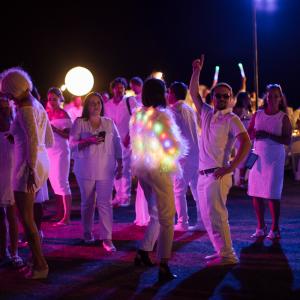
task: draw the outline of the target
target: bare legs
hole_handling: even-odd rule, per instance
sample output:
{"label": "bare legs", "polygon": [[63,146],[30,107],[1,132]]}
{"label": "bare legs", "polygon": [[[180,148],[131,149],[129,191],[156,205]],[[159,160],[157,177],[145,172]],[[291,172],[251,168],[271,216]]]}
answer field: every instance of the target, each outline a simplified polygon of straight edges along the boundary
{"label": "bare legs", "polygon": [[43,216],[43,204],[41,203],[34,203],[34,220],[36,224],[38,231],[42,230],[41,229],[41,225]]}
{"label": "bare legs", "polygon": [[5,209],[1,207],[0,210],[0,258],[2,259],[6,257],[7,253],[7,231],[5,219]]}
{"label": "bare legs", "polygon": [[276,200],[270,199],[268,203],[269,203],[269,208],[271,213],[272,221],[272,225],[271,230],[276,231],[280,230],[279,229],[279,225],[280,209],[280,201]]}
{"label": "bare legs", "polygon": [[64,195],[60,196],[56,196],[60,198],[56,200],[60,201],[59,202],[57,206],[58,206],[58,210],[57,215],[59,218],[57,225],[67,225],[70,223],[70,219],[72,204],[72,196],[70,195]]}
{"label": "bare legs", "polygon": [[6,255],[7,247],[7,229],[5,221],[5,217],[6,217],[9,225],[8,231],[9,229],[10,245],[11,251],[10,251],[12,256],[17,256],[18,254],[18,225],[16,211],[16,206],[15,204],[6,208],[6,213],[4,208],[0,208],[0,257],[4,257]]}
{"label": "bare legs", "polygon": [[257,228],[259,229],[263,229],[265,226],[264,216],[265,210],[264,200],[260,198],[255,198],[254,196],[253,200],[253,204],[257,220],[258,224]]}
{"label": "bare legs", "polygon": [[[272,223],[271,230],[275,231],[279,230],[279,226],[280,208],[280,201],[275,199],[267,199],[268,201],[270,211],[272,219]],[[264,199],[260,198],[255,198],[254,196],[253,200],[253,204],[258,224],[258,229],[263,229],[265,226],[264,216],[265,208]]]}
{"label": "bare legs", "polygon": [[30,249],[32,253],[33,261],[33,270],[44,270],[48,268],[47,263],[43,255],[41,247],[40,238],[38,232],[37,227],[34,220],[33,209],[35,194],[33,193],[18,192],[14,192],[16,204],[18,208],[20,216],[29,245]]}
{"label": "bare legs", "polygon": [[65,195],[61,197],[63,198],[62,199],[64,208],[64,214],[63,218],[60,222],[65,224],[69,224],[70,222],[71,209],[72,201],[72,196],[70,195]]}

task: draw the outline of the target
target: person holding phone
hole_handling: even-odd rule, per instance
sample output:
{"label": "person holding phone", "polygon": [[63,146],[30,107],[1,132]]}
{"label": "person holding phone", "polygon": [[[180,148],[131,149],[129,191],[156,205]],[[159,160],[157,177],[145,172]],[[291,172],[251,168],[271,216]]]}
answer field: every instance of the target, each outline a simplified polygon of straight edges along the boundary
{"label": "person holding phone", "polygon": [[[292,127],[286,112],[287,105],[280,85],[276,84],[267,85],[264,109],[258,110],[252,117],[248,130],[249,134],[254,141],[254,148],[258,158],[251,170],[249,175],[248,194],[253,197],[253,204],[257,219],[258,224],[255,232],[250,236],[253,238],[266,237],[273,240],[280,238],[279,220],[280,214],[280,200],[282,191],[284,175],[285,151],[285,145],[289,145],[291,141]],[[272,219],[272,224],[269,232],[267,236],[267,229],[264,218],[264,213],[265,207],[264,202],[265,198],[268,201]]]}
{"label": "person holding phone", "polygon": [[77,118],[72,127],[70,135],[70,143],[74,159],[74,171],[80,189],[81,197],[81,213],[84,241],[89,244],[94,242],[94,236],[92,232],[95,206],[95,198],[99,214],[100,238],[103,242],[103,246],[107,252],[117,251],[112,242],[112,224],[113,220],[112,199],[112,193],[114,178],[119,179],[122,177],[122,151],[119,133],[115,125],[112,120],[103,116],[103,103],[102,96],[96,92],[92,92],[85,97],[83,112],[81,118]]}

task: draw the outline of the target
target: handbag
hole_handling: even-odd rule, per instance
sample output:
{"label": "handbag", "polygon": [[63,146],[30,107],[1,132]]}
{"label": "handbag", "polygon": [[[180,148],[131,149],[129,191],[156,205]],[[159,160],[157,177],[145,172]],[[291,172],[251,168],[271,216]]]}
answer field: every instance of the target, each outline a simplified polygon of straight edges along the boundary
{"label": "handbag", "polygon": [[254,164],[257,160],[259,156],[255,153],[254,154],[254,150],[252,149],[249,154],[247,158],[245,163],[245,167],[250,170],[250,168],[251,170]]}

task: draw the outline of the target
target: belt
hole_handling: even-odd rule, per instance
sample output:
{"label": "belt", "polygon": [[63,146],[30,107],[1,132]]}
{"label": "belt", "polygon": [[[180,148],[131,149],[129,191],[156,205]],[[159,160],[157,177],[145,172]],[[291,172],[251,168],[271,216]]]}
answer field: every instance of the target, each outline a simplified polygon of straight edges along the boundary
{"label": "belt", "polygon": [[216,168],[204,169],[206,170],[200,170],[199,173],[201,175],[206,175],[216,172],[214,171],[218,169],[218,167],[214,167]]}

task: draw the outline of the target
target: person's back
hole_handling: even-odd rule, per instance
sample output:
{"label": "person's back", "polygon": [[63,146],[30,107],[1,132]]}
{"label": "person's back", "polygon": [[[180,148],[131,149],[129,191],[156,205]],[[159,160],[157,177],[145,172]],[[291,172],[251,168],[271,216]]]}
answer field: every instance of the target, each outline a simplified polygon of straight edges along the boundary
{"label": "person's back", "polygon": [[172,106],[172,111],[174,115],[176,124],[180,128],[182,135],[188,143],[189,150],[186,159],[188,159],[188,157],[198,157],[199,155],[198,138],[197,127],[196,123],[195,114],[192,108],[191,108],[186,104],[182,101],[178,101],[175,105]]}

